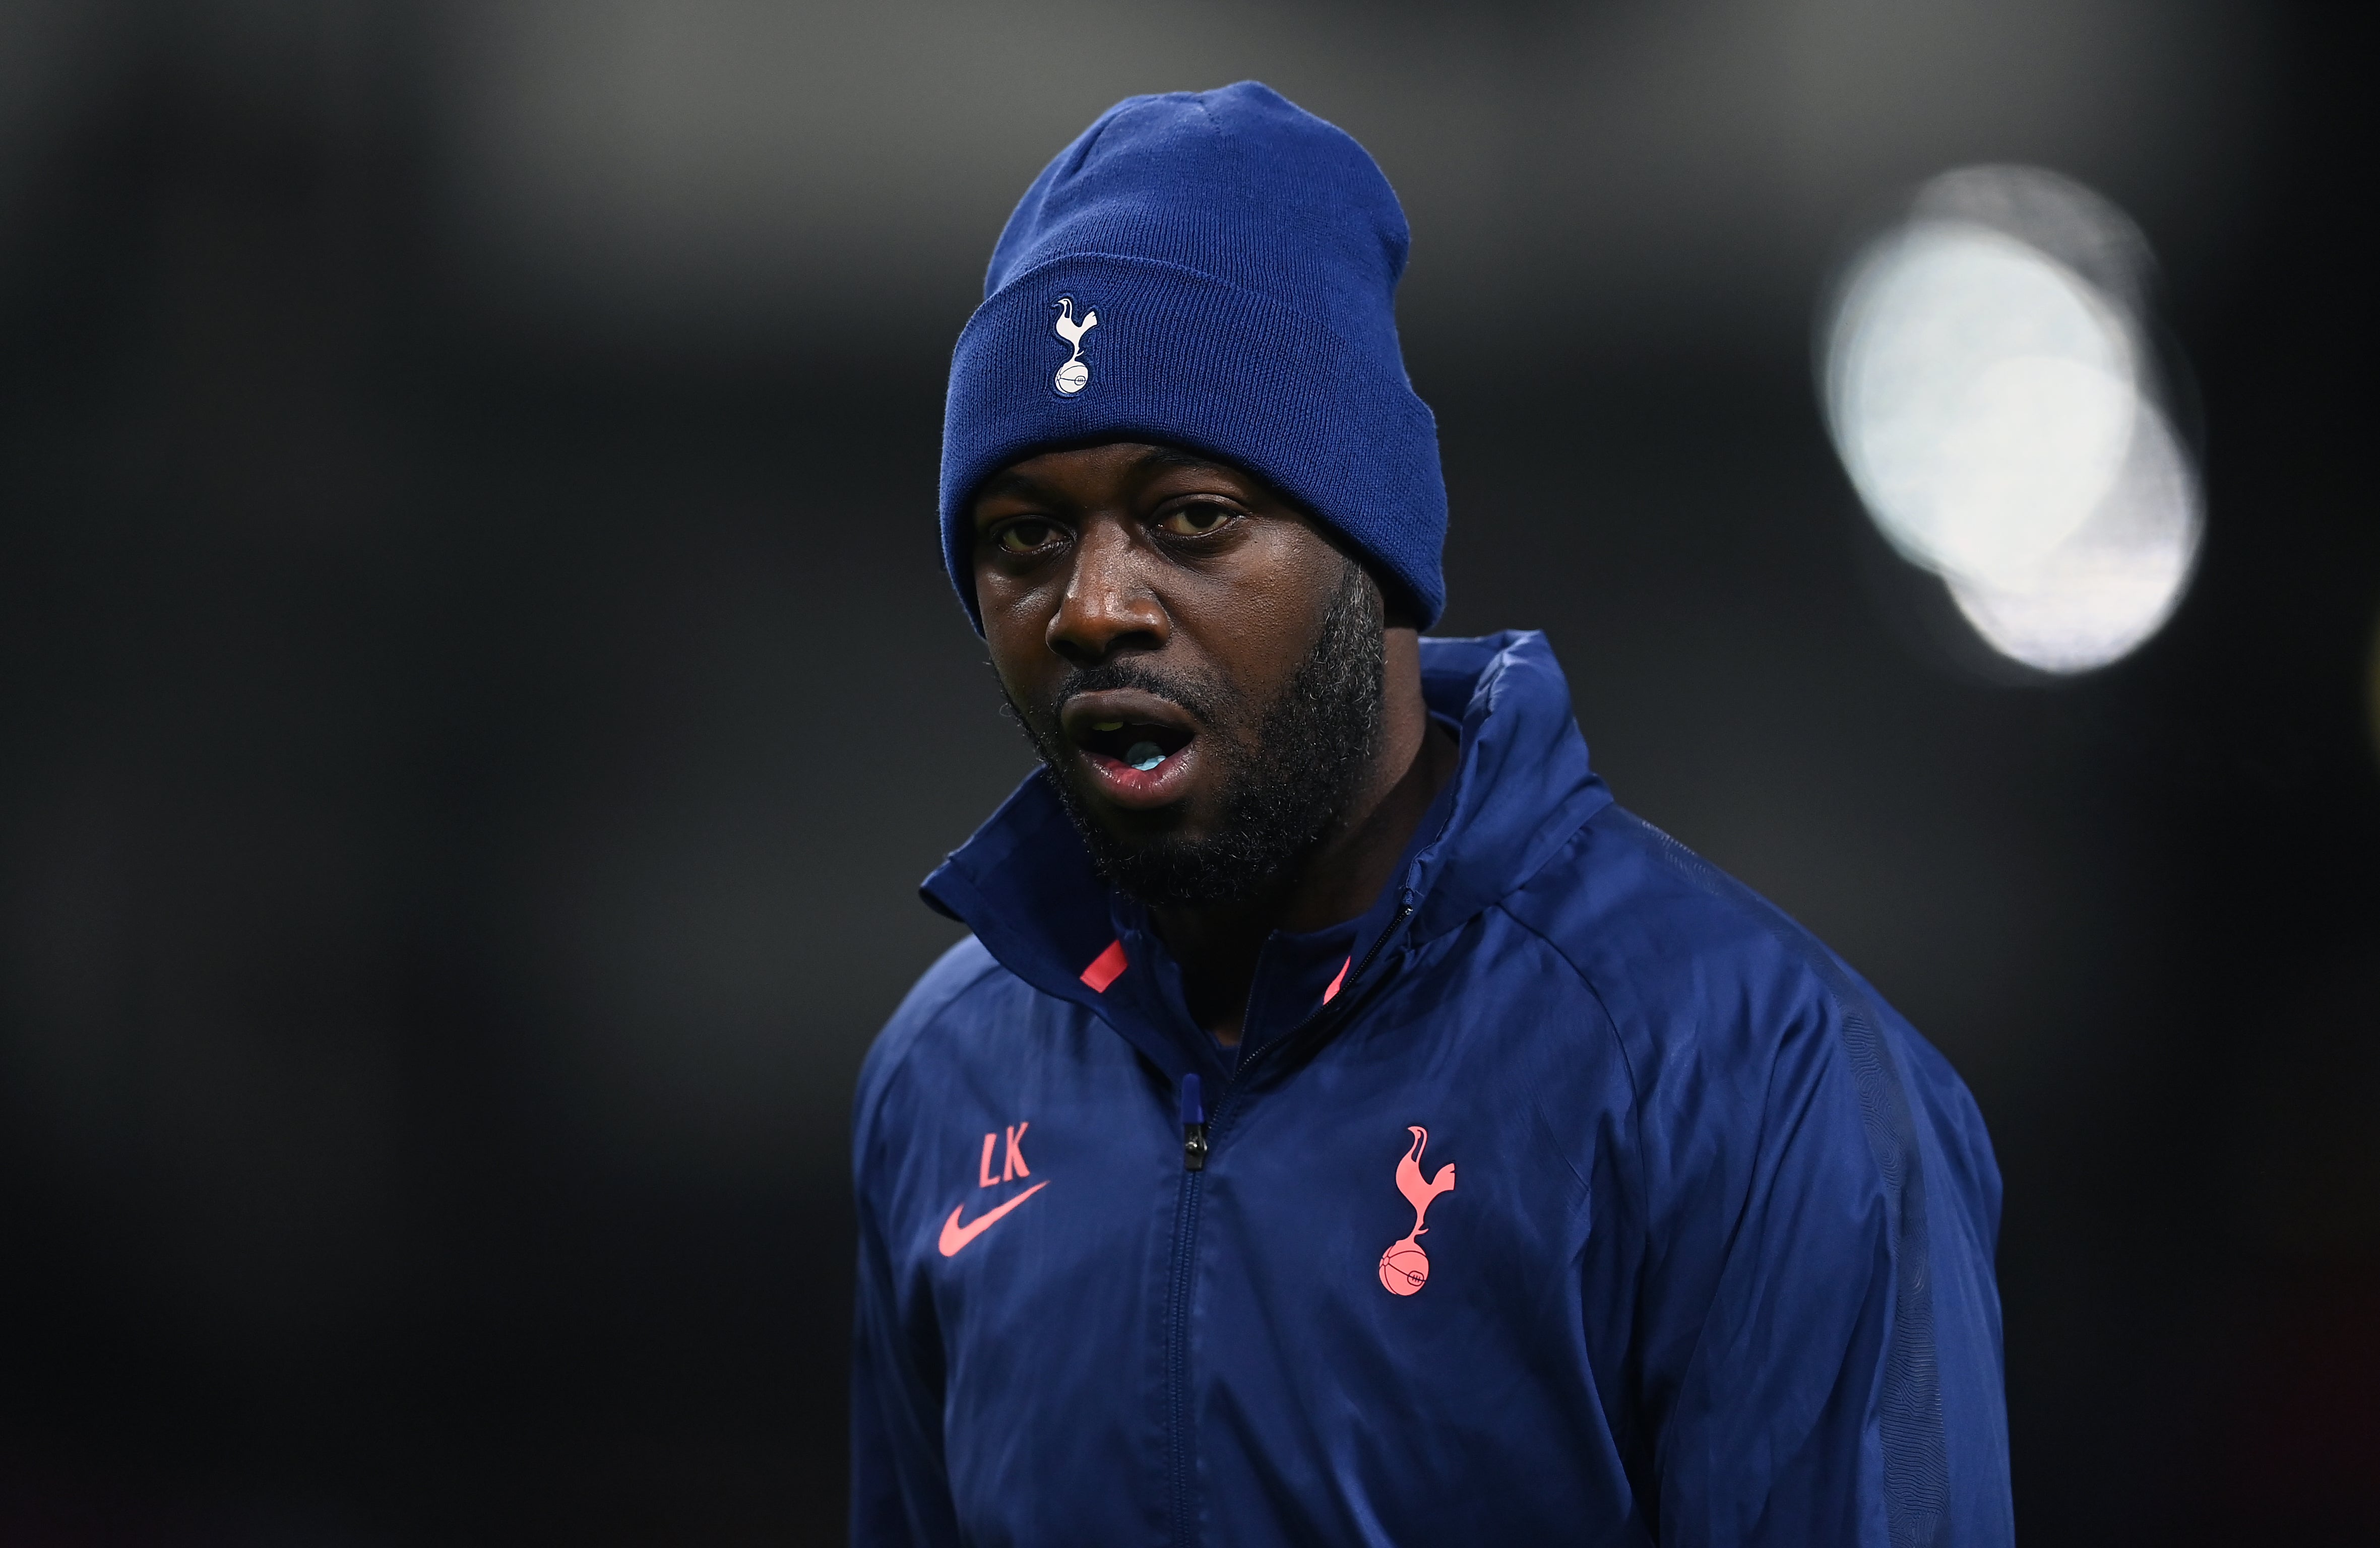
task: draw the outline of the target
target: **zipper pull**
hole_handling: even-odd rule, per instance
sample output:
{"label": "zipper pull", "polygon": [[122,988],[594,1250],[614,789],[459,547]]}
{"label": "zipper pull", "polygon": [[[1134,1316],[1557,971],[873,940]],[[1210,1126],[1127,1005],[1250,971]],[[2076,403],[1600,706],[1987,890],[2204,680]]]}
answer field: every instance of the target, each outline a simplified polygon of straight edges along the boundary
{"label": "zipper pull", "polygon": [[1186,1171],[1196,1172],[1203,1170],[1208,1150],[1205,1110],[1203,1107],[1201,1079],[1196,1073],[1189,1073],[1182,1078],[1180,1089],[1180,1115],[1184,1131],[1184,1165]]}

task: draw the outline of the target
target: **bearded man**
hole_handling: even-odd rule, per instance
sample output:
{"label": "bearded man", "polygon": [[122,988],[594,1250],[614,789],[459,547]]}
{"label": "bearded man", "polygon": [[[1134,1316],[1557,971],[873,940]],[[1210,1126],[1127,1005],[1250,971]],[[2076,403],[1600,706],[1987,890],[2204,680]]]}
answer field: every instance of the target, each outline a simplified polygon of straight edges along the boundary
{"label": "bearded man", "polygon": [[1994,1253],[1999,1183],[1978,1112],[1950,1068],[1853,973],[1773,908],[1616,804],[1590,767],[1562,676],[1540,635],[1424,639],[1441,609],[1445,501],[1432,418],[1405,379],[1392,317],[1408,231],[1388,182],[1353,139],[1257,84],[1121,103],[1045,169],[1009,222],[951,369],[941,498],[948,571],[1043,767],[924,886],[927,901],[973,931],[924,976],[872,1049],[856,1100],[855,1158],[860,1235],[853,1397],[854,1542],[876,1544],[2005,1544],[2011,1535]]}

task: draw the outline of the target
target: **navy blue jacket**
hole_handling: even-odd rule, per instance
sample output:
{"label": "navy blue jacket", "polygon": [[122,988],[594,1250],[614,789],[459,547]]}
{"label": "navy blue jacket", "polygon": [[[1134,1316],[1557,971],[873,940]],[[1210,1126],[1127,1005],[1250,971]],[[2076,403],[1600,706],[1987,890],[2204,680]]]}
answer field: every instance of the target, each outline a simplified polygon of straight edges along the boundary
{"label": "navy blue jacket", "polygon": [[922,978],[877,1042],[858,1088],[854,1151],[860,1234],[853,1397],[854,1542],[864,1544],[2007,1544],[2012,1536],[1993,1257],[2000,1185],[1979,1114],[1953,1070],[1871,988],[1780,913],[1610,800],[1572,720],[1566,683],[1539,635],[1423,642],[1427,697],[1462,739],[1460,769],[1374,910],[1346,926],[1267,944],[1236,1057],[1190,1022],[1176,971],[1140,910],[1099,882],[1055,797],[1035,778],[926,883],[928,899],[974,930]]}

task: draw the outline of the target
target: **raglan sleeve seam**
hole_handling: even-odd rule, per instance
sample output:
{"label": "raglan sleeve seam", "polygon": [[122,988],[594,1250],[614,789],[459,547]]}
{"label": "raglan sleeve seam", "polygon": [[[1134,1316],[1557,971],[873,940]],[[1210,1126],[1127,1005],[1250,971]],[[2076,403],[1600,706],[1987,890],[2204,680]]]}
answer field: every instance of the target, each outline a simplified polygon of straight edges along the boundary
{"label": "raglan sleeve seam", "polygon": [[866,1165],[880,1136],[881,1114],[895,1087],[906,1079],[910,1057],[920,1039],[939,1027],[952,1011],[1001,970],[998,961],[988,957],[974,974],[949,990],[929,1009],[918,1009],[912,1017],[908,1004],[897,1010],[866,1060],[854,1116],[853,1154],[855,1192],[864,1200],[866,1176],[873,1168]]}
{"label": "raglan sleeve seam", "polygon": [[1649,1175],[1644,1152],[1644,1093],[1638,1072],[1607,998],[1592,975],[1557,939],[1509,908],[1500,906],[1500,912],[1524,932],[1542,944],[1574,975],[1600,1018],[1602,1029],[1618,1058],[1628,1082],[1630,1143],[1634,1153],[1640,1218],[1650,1220]]}

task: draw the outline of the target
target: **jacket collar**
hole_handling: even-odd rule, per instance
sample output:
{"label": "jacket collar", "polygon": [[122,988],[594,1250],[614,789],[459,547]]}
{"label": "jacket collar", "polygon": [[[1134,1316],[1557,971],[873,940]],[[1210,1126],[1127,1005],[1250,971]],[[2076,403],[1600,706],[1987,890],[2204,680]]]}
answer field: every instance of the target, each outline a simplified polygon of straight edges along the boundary
{"label": "jacket collar", "polygon": [[[1527,881],[1609,797],[1573,720],[1567,683],[1542,633],[1519,631],[1467,639],[1422,640],[1423,690],[1432,714],[1454,726],[1462,742],[1457,773],[1418,829],[1399,873],[1363,917],[1306,936],[1275,935],[1267,945],[1252,992],[1243,1048],[1252,1050],[1306,1021],[1334,994],[1350,990],[1364,958],[1376,957],[1366,981],[1384,977],[1412,948],[1456,928]],[[1236,1060],[1189,1020],[1176,968],[1139,907],[1102,882],[1057,797],[1037,771],[920,888],[929,906],[965,924],[1001,963],[1040,992],[1087,1007],[1176,1081],[1186,1072],[1228,1080]]]}

